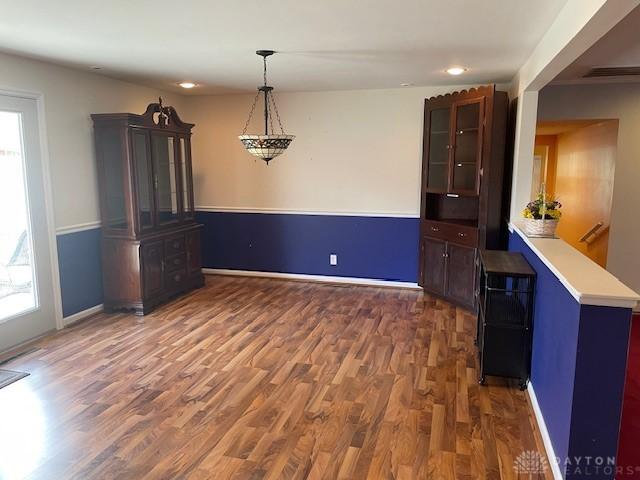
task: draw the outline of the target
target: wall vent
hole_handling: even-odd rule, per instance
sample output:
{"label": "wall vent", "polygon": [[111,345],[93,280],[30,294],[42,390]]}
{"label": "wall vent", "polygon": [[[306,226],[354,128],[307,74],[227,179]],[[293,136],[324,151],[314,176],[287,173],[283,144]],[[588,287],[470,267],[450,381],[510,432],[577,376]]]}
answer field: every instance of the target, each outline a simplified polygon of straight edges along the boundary
{"label": "wall vent", "polygon": [[632,76],[640,76],[640,66],[626,66],[624,67],[596,67],[589,70],[582,78],[607,77]]}

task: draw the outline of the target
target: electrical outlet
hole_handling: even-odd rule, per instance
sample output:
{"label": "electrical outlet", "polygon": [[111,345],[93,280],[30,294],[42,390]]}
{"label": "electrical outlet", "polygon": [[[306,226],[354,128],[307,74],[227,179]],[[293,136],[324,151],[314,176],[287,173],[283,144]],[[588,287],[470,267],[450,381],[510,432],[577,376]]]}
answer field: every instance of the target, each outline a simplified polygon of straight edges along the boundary
{"label": "electrical outlet", "polygon": [[337,265],[337,255],[335,254],[330,254],[330,265],[334,266]]}

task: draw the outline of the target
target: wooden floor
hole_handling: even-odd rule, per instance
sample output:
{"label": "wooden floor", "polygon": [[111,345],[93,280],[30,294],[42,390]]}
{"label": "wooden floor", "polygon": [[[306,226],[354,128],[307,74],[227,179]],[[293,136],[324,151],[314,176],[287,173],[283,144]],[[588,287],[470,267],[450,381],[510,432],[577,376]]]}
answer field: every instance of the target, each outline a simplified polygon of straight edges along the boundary
{"label": "wooden floor", "polygon": [[[489,379],[489,386],[478,386],[473,316],[416,291],[348,286],[336,286],[269,279],[208,277],[205,287],[142,318],[127,314],[100,315],[35,343],[36,350],[2,367],[31,372],[30,376],[0,390],[0,478],[63,479],[226,479],[322,479],[416,479],[515,479],[514,458],[524,451],[543,451],[525,394],[504,381]],[[552,478],[528,474],[520,478]]]}

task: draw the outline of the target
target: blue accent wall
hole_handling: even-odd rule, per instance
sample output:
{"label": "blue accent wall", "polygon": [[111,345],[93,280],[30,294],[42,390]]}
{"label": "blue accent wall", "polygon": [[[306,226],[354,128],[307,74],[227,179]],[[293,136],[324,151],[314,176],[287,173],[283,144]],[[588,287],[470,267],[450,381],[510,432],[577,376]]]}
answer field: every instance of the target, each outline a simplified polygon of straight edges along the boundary
{"label": "blue accent wall", "polygon": [[63,316],[66,317],[103,303],[102,273],[101,262],[101,228],[57,235],[58,257],[62,298]]}
{"label": "blue accent wall", "polygon": [[531,381],[556,455],[560,460],[566,478],[614,479],[615,470],[611,468],[586,468],[585,464],[577,465],[577,458],[600,457],[608,458],[616,455],[621,414],[631,316],[631,309],[585,305],[580,304],[516,232],[509,236],[509,250],[522,253],[537,273],[536,293],[534,317]]}
{"label": "blue accent wall", "polygon": [[533,346],[531,372],[531,380],[557,457],[564,458],[568,456],[574,380],[579,329],[580,305],[553,273],[526,244],[517,233],[511,233],[509,239],[509,250],[522,253],[537,274],[534,313]]}
{"label": "blue accent wall", "polygon": [[[574,455],[611,458],[616,458],[620,429],[632,312],[628,309],[586,305],[582,305],[581,310],[576,369],[569,450]],[[573,472],[568,468],[567,478],[583,478],[580,472]],[[606,475],[594,478],[614,478]]]}
{"label": "blue accent wall", "polygon": [[[203,266],[207,268],[229,269],[352,277],[411,282],[417,282],[419,223],[419,218],[376,217],[329,215],[238,213],[205,212],[199,211],[196,220],[203,224]],[[329,265],[329,254],[338,254],[338,266]]]}
{"label": "blue accent wall", "polygon": [[[353,277],[410,282],[417,282],[419,220],[415,218],[370,217],[330,215],[227,213],[197,212],[197,221],[203,224],[202,241],[203,267],[210,268]],[[63,313],[66,317],[103,303],[101,257],[101,229],[94,229],[57,235]],[[329,265],[329,254],[338,254],[338,266]]]}

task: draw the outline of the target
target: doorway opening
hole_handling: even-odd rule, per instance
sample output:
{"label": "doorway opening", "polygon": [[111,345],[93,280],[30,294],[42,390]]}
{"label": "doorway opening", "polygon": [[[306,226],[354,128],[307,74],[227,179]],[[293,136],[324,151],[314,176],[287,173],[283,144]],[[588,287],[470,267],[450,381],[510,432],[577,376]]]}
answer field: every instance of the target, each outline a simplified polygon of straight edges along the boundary
{"label": "doorway opening", "polygon": [[607,260],[616,157],[617,151],[618,119],[594,119],[592,120],[570,120],[538,122],[536,131],[532,180],[532,199],[541,191],[543,184],[548,197],[556,198],[562,205],[562,219],[559,223],[556,235],[603,267],[607,268]]}

